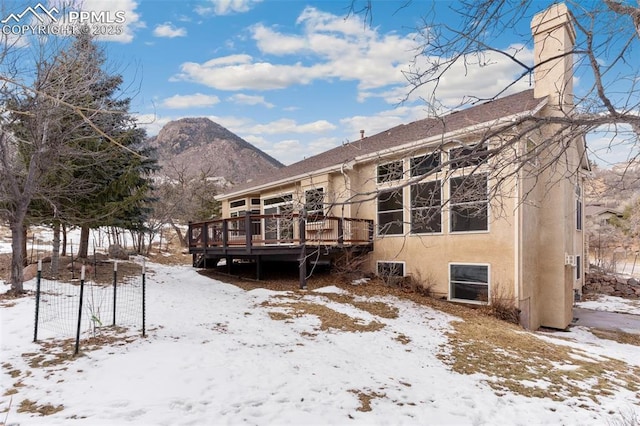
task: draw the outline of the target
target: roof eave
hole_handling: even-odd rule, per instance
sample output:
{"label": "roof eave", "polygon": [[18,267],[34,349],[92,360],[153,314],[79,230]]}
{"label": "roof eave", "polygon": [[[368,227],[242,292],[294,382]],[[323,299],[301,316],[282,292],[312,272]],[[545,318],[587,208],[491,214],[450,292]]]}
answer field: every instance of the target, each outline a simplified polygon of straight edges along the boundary
{"label": "roof eave", "polygon": [[304,173],[233,192],[218,195],[213,198],[219,201],[242,196],[261,191],[265,189],[280,186],[293,184],[302,179],[333,172],[340,171],[345,163],[358,163],[365,162],[369,160],[404,152],[416,148],[417,146],[428,145],[447,139],[451,139],[461,135],[473,133],[485,128],[506,124],[528,116],[535,116],[547,103],[547,98],[543,98],[535,108],[495,119],[490,121],[479,123],[461,128],[444,134],[440,134],[401,145],[356,157],[352,160],[348,159],[341,163],[306,173]]}

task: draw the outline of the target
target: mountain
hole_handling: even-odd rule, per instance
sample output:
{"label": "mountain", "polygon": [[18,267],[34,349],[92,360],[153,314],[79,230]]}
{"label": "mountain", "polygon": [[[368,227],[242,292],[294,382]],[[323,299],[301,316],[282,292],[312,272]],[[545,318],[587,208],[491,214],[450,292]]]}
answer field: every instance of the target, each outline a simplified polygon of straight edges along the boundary
{"label": "mountain", "polygon": [[268,173],[283,166],[280,162],[262,151],[222,126],[206,118],[185,118],[169,122],[160,131],[157,136],[151,137],[149,141],[151,145],[157,148],[159,162],[163,169],[163,174],[173,178],[177,171],[188,170],[192,173],[206,172],[211,178],[215,177],[232,184],[241,183],[263,174]]}

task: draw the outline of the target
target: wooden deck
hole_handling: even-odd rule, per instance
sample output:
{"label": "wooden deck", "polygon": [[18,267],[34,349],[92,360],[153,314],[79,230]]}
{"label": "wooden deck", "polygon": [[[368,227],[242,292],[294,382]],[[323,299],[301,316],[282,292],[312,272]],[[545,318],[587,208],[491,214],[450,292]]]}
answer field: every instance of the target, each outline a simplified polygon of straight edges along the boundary
{"label": "wooden deck", "polygon": [[260,280],[260,265],[262,261],[299,261],[301,276],[306,274],[306,263],[327,263],[346,250],[359,253],[366,253],[373,250],[373,221],[366,219],[344,218],[327,216],[308,218],[295,214],[290,215],[252,215],[190,223],[188,232],[189,242],[189,252],[193,255],[193,267],[215,267],[221,259],[226,259],[227,265],[231,266],[234,259],[242,259],[256,261],[256,277]]}

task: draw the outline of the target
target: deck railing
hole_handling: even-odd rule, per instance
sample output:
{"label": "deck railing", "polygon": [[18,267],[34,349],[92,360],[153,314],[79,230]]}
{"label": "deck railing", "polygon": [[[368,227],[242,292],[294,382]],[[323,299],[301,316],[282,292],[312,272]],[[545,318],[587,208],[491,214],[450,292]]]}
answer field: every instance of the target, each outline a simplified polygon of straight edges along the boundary
{"label": "deck railing", "polygon": [[297,214],[290,215],[253,215],[189,223],[189,249],[204,249],[210,247],[243,247],[278,245],[334,245],[338,246],[368,244],[373,242],[373,221],[367,219],[347,218],[327,216],[309,218],[305,218]]}

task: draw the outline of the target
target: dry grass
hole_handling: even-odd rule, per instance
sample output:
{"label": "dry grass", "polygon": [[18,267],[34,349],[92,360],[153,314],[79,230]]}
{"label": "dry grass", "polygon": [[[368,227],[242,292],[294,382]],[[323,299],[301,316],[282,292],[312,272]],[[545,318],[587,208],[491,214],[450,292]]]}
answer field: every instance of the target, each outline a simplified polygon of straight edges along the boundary
{"label": "dry grass", "polygon": [[594,328],[590,330],[592,334],[601,339],[605,339],[615,341],[622,344],[627,344],[636,346],[640,346],[640,335],[638,334],[627,333],[623,331],[619,330],[607,330]]}
{"label": "dry grass", "polygon": [[350,389],[349,391],[357,396],[359,400],[361,405],[355,410],[362,412],[367,412],[372,411],[371,404],[371,400],[378,398],[385,398],[386,396],[385,394],[372,391],[365,392],[360,390],[354,389]]}
{"label": "dry grass", "polygon": [[380,330],[385,325],[377,321],[373,321],[367,322],[360,318],[354,318],[342,313],[336,311],[324,305],[308,301],[304,301],[292,296],[290,301],[284,301],[290,297],[282,296],[271,301],[263,302],[262,306],[278,310],[269,313],[270,317],[275,320],[289,320],[308,315],[316,316],[320,321],[320,325],[317,330],[326,331],[332,329],[351,332],[368,332]]}
{"label": "dry grass", "polygon": [[591,401],[598,402],[598,398],[609,395],[621,388],[640,393],[640,368],[630,366],[624,362],[607,357],[595,358],[580,350],[543,341],[533,334],[522,331],[519,327],[489,318],[478,320],[453,322],[454,330],[448,334],[449,342],[440,355],[441,359],[455,371],[462,374],[485,374],[490,377],[485,381],[499,393],[509,391],[529,397],[548,398],[558,401],[563,401],[570,397],[574,397],[585,402]]}
{"label": "dry grass", "polygon": [[20,404],[17,410],[18,413],[26,412],[30,413],[39,414],[42,416],[47,416],[58,412],[64,409],[64,405],[58,405],[56,406],[49,404],[38,405],[38,403],[25,398]]}

